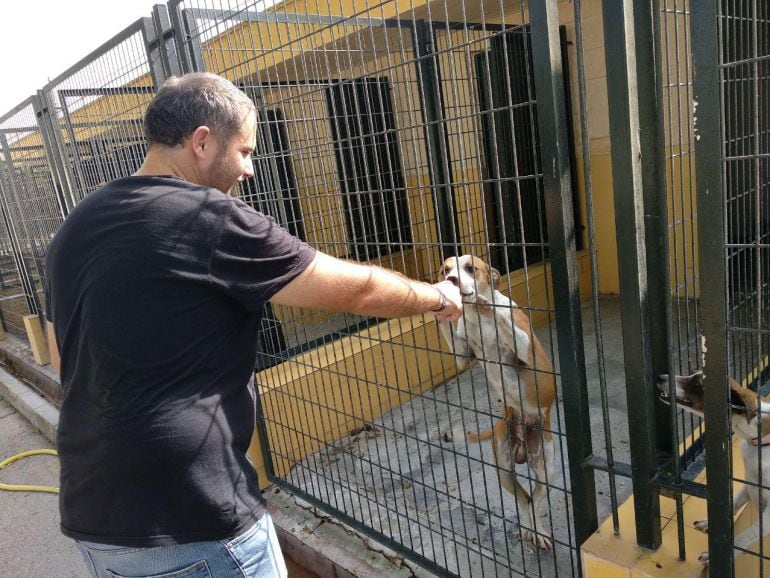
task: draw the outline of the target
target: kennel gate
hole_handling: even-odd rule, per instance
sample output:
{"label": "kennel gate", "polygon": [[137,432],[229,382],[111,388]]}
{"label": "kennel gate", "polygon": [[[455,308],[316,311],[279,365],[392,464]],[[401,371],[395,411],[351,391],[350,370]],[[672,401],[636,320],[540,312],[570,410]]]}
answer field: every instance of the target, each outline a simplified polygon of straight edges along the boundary
{"label": "kennel gate", "polygon": [[[578,546],[598,526],[596,487],[607,488],[615,529],[619,528],[616,476],[633,478],[638,543],[654,549],[660,542],[659,493],[677,496],[679,547],[684,556],[681,493],[705,496],[704,486],[693,481],[699,447],[708,446],[710,518],[723,521],[710,536],[714,575],[730,575],[730,474],[730,463],[721,445],[730,435],[722,392],[710,393],[706,414],[712,435],[657,402],[651,383],[655,372],[679,373],[701,367],[702,352],[713,374],[739,373],[757,384],[765,378],[768,208],[765,191],[767,8],[759,2],[722,0],[717,9],[699,1],[602,2],[622,304],[626,389],[630,418],[630,467],[611,436],[596,255],[598,239],[592,194],[588,83],[582,27],[599,2],[522,2],[432,2],[404,7],[392,2],[269,8],[258,2],[174,0],[138,21],[0,119],[2,215],[0,226],[0,309],[4,326],[20,333],[20,315],[42,311],[44,247],[68,210],[106,180],[132,173],[143,156],[140,113],[164,77],[184,71],[207,70],[223,74],[244,88],[258,106],[260,127],[254,161],[259,175],[240,190],[241,197],[328,253],[381,264],[429,281],[442,257],[471,250],[480,254],[503,271],[505,286],[535,321],[546,323],[542,339],[559,366],[561,396],[552,428],[563,467],[549,483],[552,525],[559,525],[553,554],[529,553],[513,538],[517,506],[499,492],[492,459],[482,449],[452,447],[419,424],[447,424],[449,419],[481,429],[497,416],[496,401],[485,397],[486,381],[477,370],[457,379],[433,327],[416,319],[393,322],[276,308],[266,314],[258,367],[262,390],[259,426],[270,478],[441,575],[579,574]],[[592,438],[583,337],[580,289],[592,296],[603,440]],[[585,194],[585,236],[576,193],[580,181]],[[716,122],[694,124],[694,102]],[[699,324],[710,347],[705,353],[696,344]],[[693,174],[697,173],[699,218],[695,219]],[[698,284],[698,258],[704,275],[716,283]],[[558,26],[569,23],[565,42]]]}
{"label": "kennel gate", "polygon": [[[560,342],[571,344],[558,352],[563,394],[553,426],[558,454],[570,454],[570,476],[562,470],[549,483],[553,511],[560,509],[554,553],[530,554],[515,539],[508,498],[462,486],[462,477],[477,469],[495,485],[488,455],[467,456],[425,432],[409,433],[418,421],[432,423],[463,405],[431,394],[432,378],[444,382],[453,376],[433,328],[412,320],[389,322],[274,308],[262,342],[273,344],[260,356],[260,427],[270,479],[441,575],[575,575],[580,571],[577,547],[597,525],[593,472],[582,464],[592,454],[585,387],[575,238],[573,149],[561,61],[567,47],[560,34],[557,2],[538,3],[527,15],[524,2],[509,3],[499,14],[467,16],[463,2],[450,7],[428,4],[415,13],[390,3],[331,9],[328,14],[294,13],[283,6],[260,12],[258,3],[227,4],[181,0],[169,3],[184,70],[205,70],[222,74],[242,85],[258,105],[260,118],[255,165],[265,172],[243,186],[242,198],[302,234],[310,243],[336,256],[375,262],[430,281],[441,259],[465,247],[481,254],[507,274],[518,267],[531,272],[546,302],[528,309],[543,321],[555,319]],[[489,399],[486,408],[469,413],[473,419],[490,420],[497,411]],[[529,294],[529,275],[525,273],[518,289]],[[541,260],[550,255],[551,281]],[[477,389],[486,388],[479,376],[472,376]],[[557,356],[552,333],[548,345]],[[490,242],[487,225],[496,232]]]}

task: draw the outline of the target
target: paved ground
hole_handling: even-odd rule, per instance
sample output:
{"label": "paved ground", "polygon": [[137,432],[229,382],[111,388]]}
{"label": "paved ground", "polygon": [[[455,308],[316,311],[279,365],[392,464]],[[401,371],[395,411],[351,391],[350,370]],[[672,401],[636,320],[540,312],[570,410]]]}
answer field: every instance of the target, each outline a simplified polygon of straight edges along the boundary
{"label": "paved ground", "polygon": [[[88,576],[82,560],[69,539],[64,537],[59,530],[58,495],[46,493],[0,491],[0,574],[5,578],[78,578]],[[46,448],[53,448],[52,444],[22,416],[0,397],[0,461],[26,450]],[[14,463],[0,471],[0,481],[8,483],[58,486],[58,460],[52,456],[43,455],[30,457]]]}

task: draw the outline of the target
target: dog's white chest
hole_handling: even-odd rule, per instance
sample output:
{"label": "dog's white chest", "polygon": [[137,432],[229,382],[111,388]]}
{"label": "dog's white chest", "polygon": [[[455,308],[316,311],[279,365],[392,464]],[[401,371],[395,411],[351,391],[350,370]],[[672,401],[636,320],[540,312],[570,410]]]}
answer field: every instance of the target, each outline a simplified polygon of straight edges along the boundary
{"label": "dog's white chest", "polygon": [[770,465],[770,451],[766,451],[768,446],[762,446],[762,448],[758,448],[745,442],[741,444],[741,450],[744,463],[745,477],[747,481],[755,482],[759,482],[759,453],[761,452],[764,469],[768,469]]}
{"label": "dog's white chest", "polygon": [[506,405],[518,405],[518,401],[521,397],[517,362],[514,352],[507,346],[499,334],[500,329],[494,322],[490,322],[489,318],[474,311],[467,311],[464,316],[460,328],[475,356],[483,364],[488,382],[500,400],[505,400]]}
{"label": "dog's white chest", "polygon": [[466,337],[477,358],[484,361],[502,361],[505,356],[506,351],[499,336],[497,326],[493,323],[484,323],[475,312],[466,313],[465,324]]}
{"label": "dog's white chest", "polygon": [[[745,480],[750,483],[745,486],[752,502],[759,506],[760,502],[759,489],[756,484],[767,484],[767,480],[770,479],[770,446],[763,446],[759,448],[750,445],[745,441],[741,447],[742,452],[745,472],[744,471]],[[759,458],[758,460],[761,451],[763,473],[760,477]]]}

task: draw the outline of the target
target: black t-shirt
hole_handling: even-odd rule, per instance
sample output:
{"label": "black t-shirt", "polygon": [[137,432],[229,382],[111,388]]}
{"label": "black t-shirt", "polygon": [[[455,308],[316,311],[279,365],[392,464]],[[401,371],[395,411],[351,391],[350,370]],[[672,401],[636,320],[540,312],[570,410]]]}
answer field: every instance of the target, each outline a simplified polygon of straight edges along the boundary
{"label": "black t-shirt", "polygon": [[128,177],[113,182],[79,202],[50,243],[47,258],[47,316],[54,324],[61,355],[61,378],[64,392],[57,442],[61,465],[60,507],[62,531],[72,538],[109,544],[144,547],[228,538],[246,530],[264,511],[256,474],[246,455],[255,424],[254,392],[249,384],[256,356],[257,332],[264,303],[310,264],[316,251],[249,206],[216,190],[171,177]]}

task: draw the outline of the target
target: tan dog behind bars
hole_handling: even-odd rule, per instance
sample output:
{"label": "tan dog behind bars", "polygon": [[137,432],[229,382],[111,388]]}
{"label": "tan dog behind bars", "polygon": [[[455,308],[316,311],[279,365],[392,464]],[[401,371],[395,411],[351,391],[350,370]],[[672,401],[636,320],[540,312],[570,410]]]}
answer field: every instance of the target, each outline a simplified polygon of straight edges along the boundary
{"label": "tan dog behind bars", "polygon": [[[544,550],[552,549],[551,528],[547,515],[547,483],[553,483],[554,445],[550,428],[550,413],[556,392],[552,363],[532,329],[527,315],[510,299],[497,290],[500,278],[499,272],[477,257],[465,255],[446,259],[441,272],[443,277],[458,286],[466,304],[465,312],[454,328],[446,321],[439,324],[444,338],[455,355],[458,370],[463,371],[475,356],[483,364],[486,376],[496,395],[503,403],[502,418],[489,430],[476,434],[465,432],[456,427],[452,432],[453,442],[491,440],[501,485],[517,499],[522,540],[535,543]],[[515,464],[528,463],[534,486],[531,496],[516,476]]]}
{"label": "tan dog behind bars", "polygon": [[[743,484],[733,499],[733,515],[741,507],[751,500],[762,518],[762,539],[770,533],[770,510],[766,496],[760,496],[760,486],[767,487],[770,483],[770,403],[750,389],[741,387],[732,377],[729,381],[730,395],[730,414],[732,431],[742,438],[740,448],[745,467],[745,480],[750,484]],[[703,418],[705,389],[703,372],[699,371],[689,376],[676,376],[675,392],[676,406]],[[741,549],[746,549],[760,538],[758,519],[752,525],[734,538],[734,546]],[[660,375],[658,379],[658,385],[662,399],[669,404],[669,375]],[[708,532],[708,520],[695,521],[695,527],[704,532]],[[699,560],[708,566],[709,556],[707,551],[700,555]],[[760,453],[762,466],[760,471]]]}

